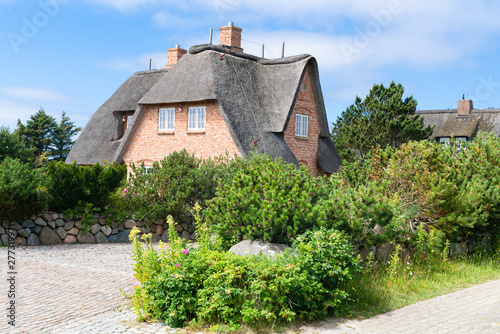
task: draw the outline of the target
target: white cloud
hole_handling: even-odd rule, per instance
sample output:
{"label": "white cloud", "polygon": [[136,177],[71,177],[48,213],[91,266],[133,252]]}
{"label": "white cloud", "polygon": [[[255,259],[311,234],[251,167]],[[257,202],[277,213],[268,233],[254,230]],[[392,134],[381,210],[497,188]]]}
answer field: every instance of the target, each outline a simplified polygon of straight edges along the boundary
{"label": "white cloud", "polygon": [[122,11],[127,10],[134,9],[140,6],[157,3],[159,1],[153,0],[87,0],[88,3],[104,7],[109,7]]}
{"label": "white cloud", "polygon": [[52,90],[40,88],[24,87],[6,86],[2,86],[0,89],[0,94],[6,95],[10,97],[26,99],[45,101],[64,102],[70,100],[67,96]]}

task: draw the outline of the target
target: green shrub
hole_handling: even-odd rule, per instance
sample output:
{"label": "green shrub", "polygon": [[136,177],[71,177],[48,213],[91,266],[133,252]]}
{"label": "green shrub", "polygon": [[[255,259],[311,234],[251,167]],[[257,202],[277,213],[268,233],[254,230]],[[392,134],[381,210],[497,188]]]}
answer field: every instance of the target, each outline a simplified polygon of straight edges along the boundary
{"label": "green shrub", "polygon": [[98,163],[92,166],[79,166],[75,164],[66,164],[63,162],[52,162],[47,166],[46,177],[46,181],[48,192],[50,196],[49,203],[49,209],[55,211],[62,211],[74,209],[79,206],[83,207],[87,203],[91,203],[95,211],[104,210],[109,201],[111,196],[121,184],[126,175],[126,167],[118,164],[113,164],[102,166]]}
{"label": "green shrub", "polygon": [[294,165],[278,160],[274,160],[267,155],[253,154],[235,162],[238,166],[227,180],[219,185],[215,197],[207,202],[207,208],[204,213],[208,223],[219,236],[224,239],[228,247],[240,238],[257,238],[266,241],[290,244],[293,238],[309,229],[317,227],[331,223],[330,214],[321,204],[327,193],[325,179],[321,177],[315,179],[305,168],[297,169]]}
{"label": "green shrub", "polygon": [[150,242],[150,237],[143,237],[147,243],[141,244],[137,239],[138,230],[134,229],[131,234],[135,264],[135,273],[141,285],[135,288],[132,297],[132,304],[140,317],[162,320],[171,326],[179,327],[194,319],[198,322],[207,323],[223,323],[233,325],[247,324],[251,325],[302,320],[322,319],[328,315],[337,314],[341,309],[342,301],[349,297],[344,287],[351,279],[357,268],[356,261],[353,257],[351,247],[344,233],[323,229],[319,231],[307,233],[298,239],[294,245],[294,253],[290,252],[273,260],[264,256],[240,256],[224,251],[214,250],[213,242],[218,242],[210,237],[204,224],[200,224],[200,249],[188,248],[175,232],[173,220],[169,217],[171,244],[167,247],[160,243],[160,251],[156,252]]}
{"label": "green shrub", "polygon": [[30,216],[43,208],[44,202],[44,196],[45,192],[39,186],[39,176],[36,170],[32,169],[29,165],[21,163],[18,159],[12,159],[7,156],[0,164],[0,219],[15,219]]}
{"label": "green shrub", "polygon": [[152,169],[146,173],[143,165],[139,166],[131,165],[132,171],[124,196],[127,209],[142,218],[146,216],[153,220],[171,215],[177,217],[188,212],[190,208],[196,201],[204,205],[205,200],[214,196],[216,187],[220,179],[225,173],[225,161],[203,160],[195,157],[194,154],[189,154],[185,149],[180,152],[174,152],[158,162],[153,163]]}

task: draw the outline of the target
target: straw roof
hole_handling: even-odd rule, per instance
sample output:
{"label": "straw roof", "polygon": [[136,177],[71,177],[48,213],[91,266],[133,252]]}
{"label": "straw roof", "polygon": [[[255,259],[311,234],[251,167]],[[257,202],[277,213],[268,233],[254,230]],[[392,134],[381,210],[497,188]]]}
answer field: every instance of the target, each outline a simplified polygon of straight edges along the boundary
{"label": "straw roof", "polygon": [[444,137],[463,137],[474,138],[478,131],[491,132],[498,136],[500,135],[500,109],[488,109],[473,109],[469,115],[463,116],[459,116],[457,113],[457,109],[416,111],[415,114],[423,116],[424,124],[434,126],[434,130],[431,138]]}
{"label": "straw roof", "polygon": [[[340,158],[330,138],[316,59],[308,55],[303,55],[272,60],[264,59],[250,55],[229,51],[223,47],[211,45],[194,46],[170,70],[151,71],[137,73],[125,82],[118,90],[96,113],[85,128],[66,162],[76,161],[80,164],[88,164],[103,160],[122,162],[127,148],[136,131],[145,111],[144,106],[163,104],[215,100],[232,137],[242,155],[249,154],[253,141],[261,138],[255,146],[258,151],[297,165],[298,161],[284,140],[282,133],[286,128],[294,107],[300,84],[306,71],[310,74],[319,118],[320,130],[320,138],[318,150],[318,162],[323,170],[328,173],[336,172],[341,164]],[[134,118],[122,140],[112,142],[109,135],[102,134],[110,131],[113,116],[117,110],[135,110]],[[102,153],[96,154],[95,149],[100,145],[99,141],[107,141]]]}

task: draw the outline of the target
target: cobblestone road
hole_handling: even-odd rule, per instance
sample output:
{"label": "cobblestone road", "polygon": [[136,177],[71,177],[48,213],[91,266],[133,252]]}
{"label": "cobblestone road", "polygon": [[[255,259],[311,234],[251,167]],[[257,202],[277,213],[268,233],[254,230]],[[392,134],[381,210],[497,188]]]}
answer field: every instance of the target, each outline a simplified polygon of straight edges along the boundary
{"label": "cobblestone road", "polygon": [[[0,333],[146,333],[150,334],[179,332],[162,323],[150,324],[138,324],[132,311],[124,309],[124,300],[119,291],[122,287],[128,294],[137,282],[133,276],[130,254],[131,245],[63,245],[59,246],[28,247],[16,249],[16,273],[15,277],[16,303],[16,327],[8,325],[7,296],[10,285],[7,280],[7,248],[0,248],[0,265],[3,274],[0,283],[0,301],[2,306],[0,316]],[[378,333],[500,333],[500,280],[491,282],[419,303],[363,321],[349,321],[341,323],[333,319],[319,327],[309,326],[303,328],[304,333],[336,334],[340,333],[353,334]]]}

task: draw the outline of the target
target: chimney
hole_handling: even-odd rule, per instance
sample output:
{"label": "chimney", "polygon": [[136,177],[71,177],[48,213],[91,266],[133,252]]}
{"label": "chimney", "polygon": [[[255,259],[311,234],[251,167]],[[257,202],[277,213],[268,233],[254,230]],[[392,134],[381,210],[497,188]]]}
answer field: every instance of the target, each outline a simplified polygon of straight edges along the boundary
{"label": "chimney", "polygon": [[243,49],[241,47],[241,35],[242,29],[234,26],[234,22],[229,22],[227,26],[219,27],[220,35],[219,45],[225,46],[234,51],[243,53]]}
{"label": "chimney", "polygon": [[473,104],[472,100],[462,98],[464,99],[460,100],[459,101],[458,105],[457,114],[460,116],[465,116],[470,114],[473,108]]}
{"label": "chimney", "polygon": [[165,67],[166,69],[170,69],[171,68],[179,61],[181,57],[187,53],[187,50],[183,49],[178,45],[177,45],[173,48],[168,49],[168,63]]}

